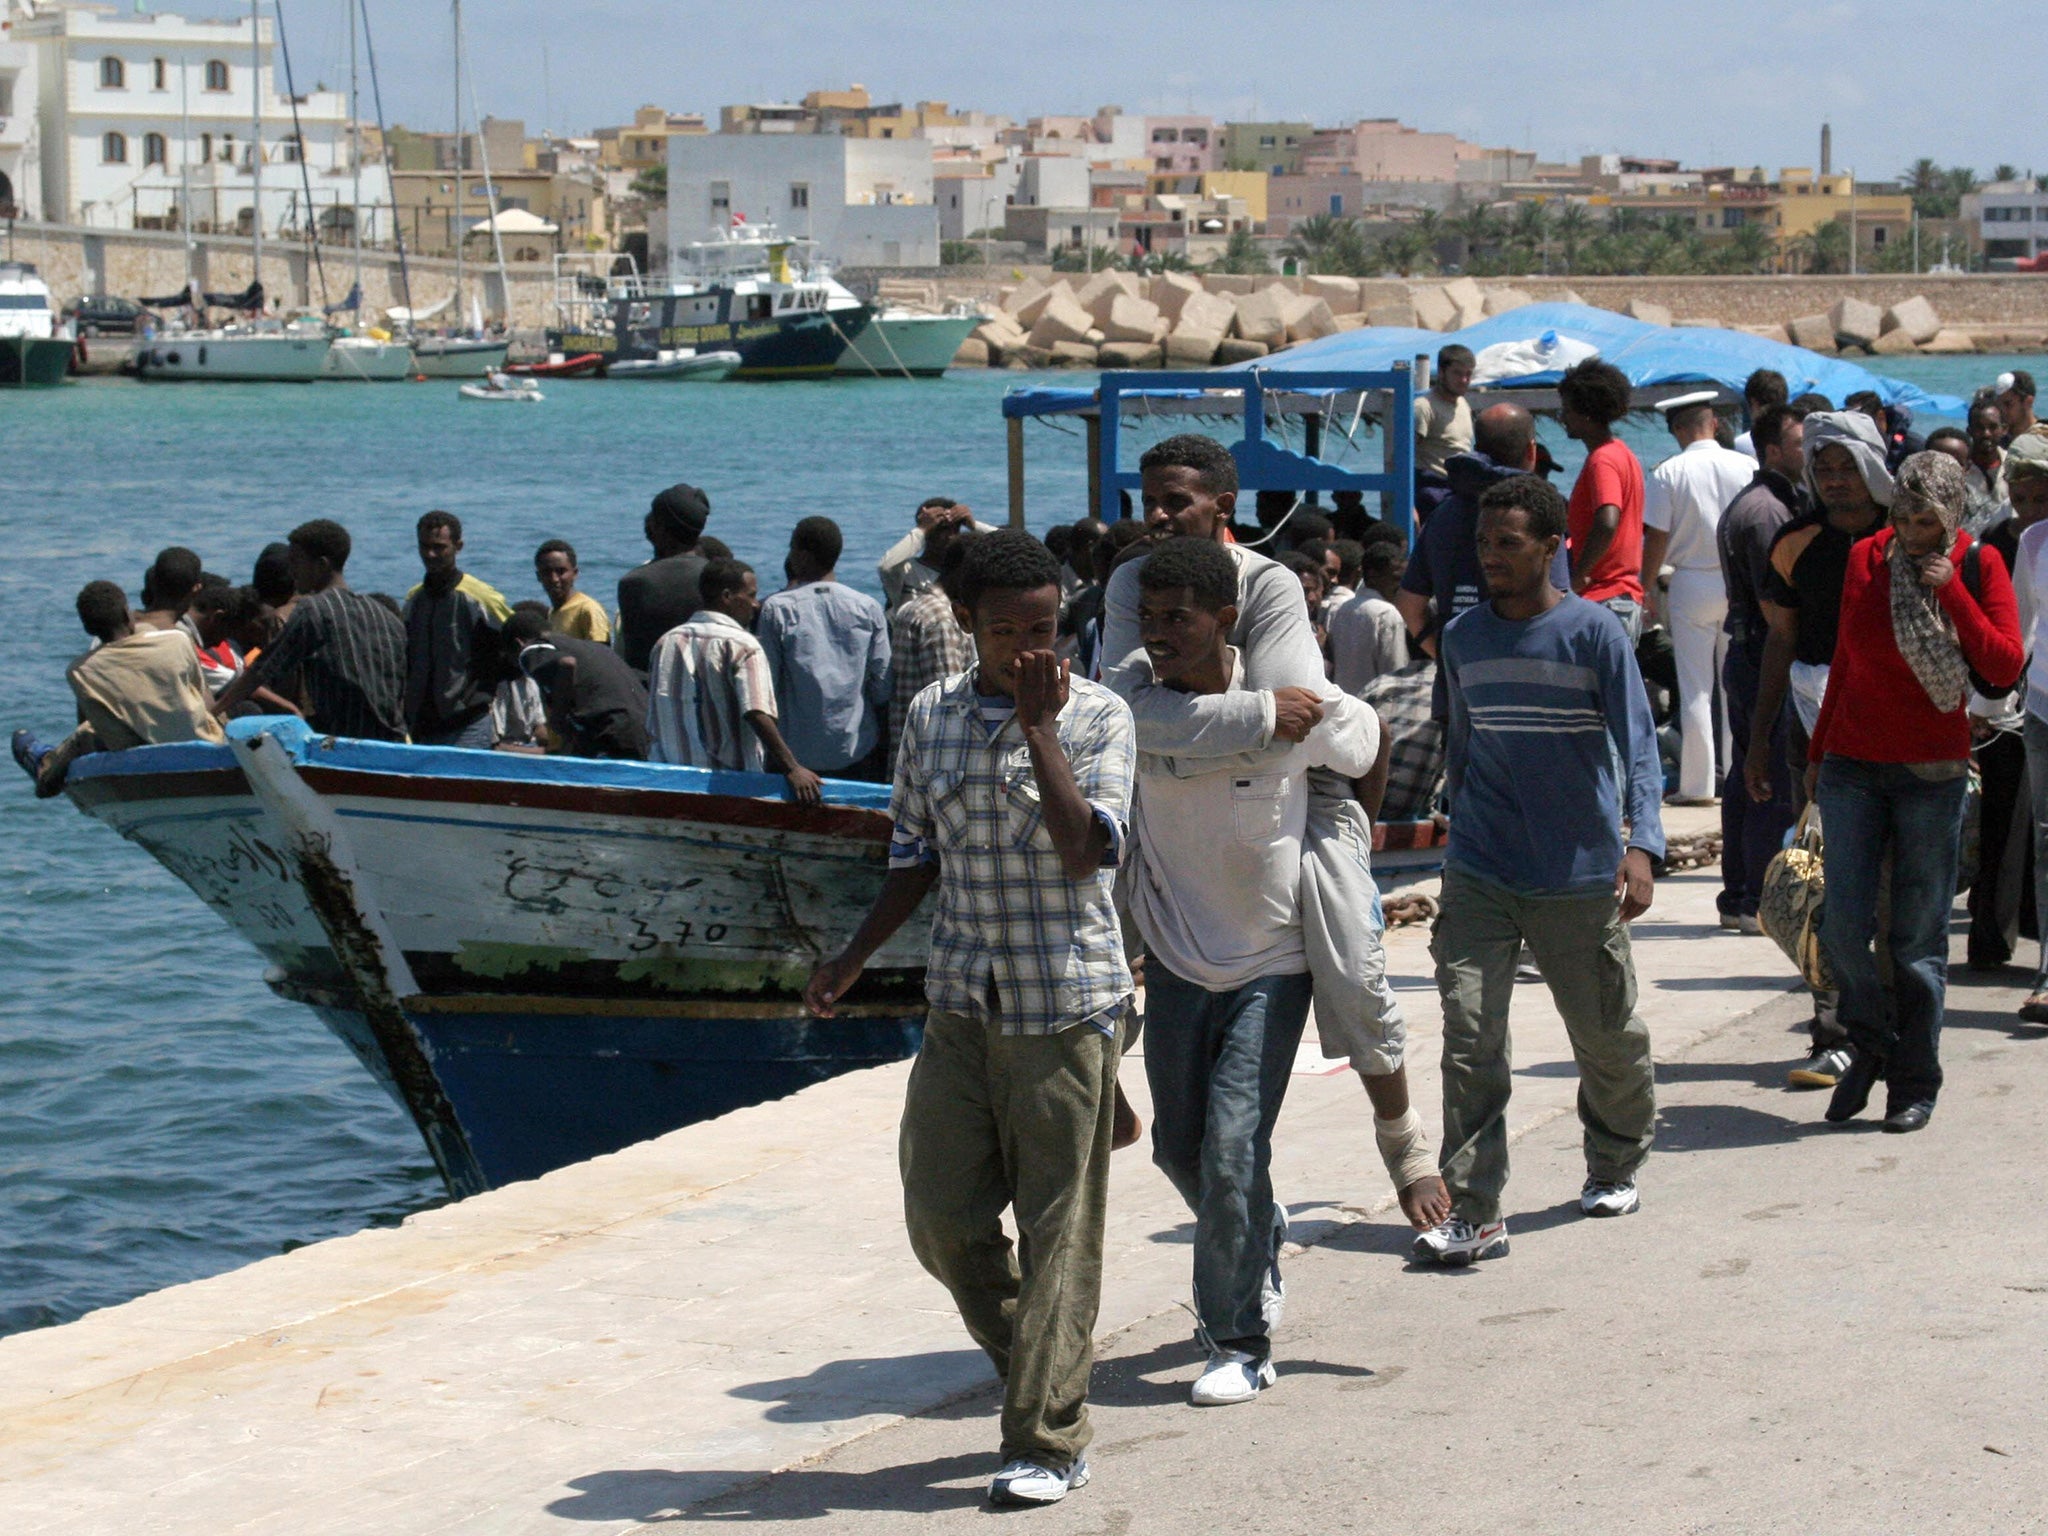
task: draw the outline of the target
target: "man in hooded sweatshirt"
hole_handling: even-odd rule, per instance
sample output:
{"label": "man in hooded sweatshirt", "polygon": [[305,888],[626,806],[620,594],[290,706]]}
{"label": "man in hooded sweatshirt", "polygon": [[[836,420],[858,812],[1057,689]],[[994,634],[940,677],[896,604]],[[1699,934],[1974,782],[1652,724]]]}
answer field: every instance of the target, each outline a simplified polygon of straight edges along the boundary
{"label": "man in hooded sweatshirt", "polygon": [[[1773,798],[1772,734],[1765,724],[1777,719],[1787,702],[1785,744],[1795,790],[1804,803],[1803,768],[1834,658],[1843,586],[1853,545],[1885,529],[1894,491],[1883,438],[1867,414],[1846,411],[1810,413],[1802,421],[1803,478],[1816,506],[1785,525],[1773,540],[1759,602],[1766,628],[1744,771],[1745,788],[1754,802],[1767,805]],[[1849,1064],[1846,1032],[1836,1020],[1832,997],[1817,997],[1810,1056],[1787,1075],[1795,1087],[1834,1087]]]}
{"label": "man in hooded sweatshirt", "polygon": [[[1444,462],[1452,493],[1437,507],[1418,535],[1394,601],[1419,649],[1435,655],[1435,635],[1458,614],[1482,601],[1485,593],[1478,560],[1476,538],[1479,498],[1492,484],[1536,470],[1537,446],[1533,416],[1519,404],[1501,403],[1487,407],[1474,418],[1474,448],[1452,456]],[[1570,591],[1569,555],[1561,549],[1552,570],[1553,583],[1561,590]]]}

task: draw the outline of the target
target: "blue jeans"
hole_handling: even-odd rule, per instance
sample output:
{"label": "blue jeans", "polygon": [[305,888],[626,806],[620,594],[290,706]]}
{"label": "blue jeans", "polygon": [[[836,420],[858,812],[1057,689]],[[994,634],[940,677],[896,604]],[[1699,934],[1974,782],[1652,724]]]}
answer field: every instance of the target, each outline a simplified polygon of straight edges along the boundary
{"label": "blue jeans", "polygon": [[[1950,920],[1955,901],[1966,777],[1927,781],[1902,764],[1876,763],[1829,755],[1821,767],[1817,793],[1824,835],[1825,897],[1821,940],[1840,986],[1839,1018],[1858,1052],[1884,1060],[1892,1104],[1934,1099],[1943,1083],[1937,1047],[1943,1018]],[[1888,940],[1893,965],[1889,1006],[1871,946],[1876,934],[1880,872],[1888,846],[1893,855]]]}
{"label": "blue jeans", "polygon": [[[1722,674],[1733,748],[1727,779],[1721,787],[1722,860],[1723,890],[1716,903],[1722,914],[1755,916],[1759,907],[1765,870],[1781,846],[1794,818],[1790,772],[1786,757],[1784,710],[1775,721],[1758,723],[1754,720],[1760,663],[1740,638],[1730,643]],[[1750,742],[1760,732],[1770,743],[1772,800],[1761,804],[1751,800],[1744,784],[1743,769]]]}
{"label": "blue jeans", "polygon": [[1271,1140],[1313,993],[1308,974],[1262,977],[1230,992],[1213,992],[1170,973],[1155,956],[1148,959],[1145,1064],[1154,1107],[1153,1156],[1195,1214],[1194,1285],[1197,1316],[1215,1343],[1265,1357],[1269,1349],[1263,1313],[1263,1286],[1268,1273],[1275,1274],[1287,1217],[1274,1201],[1270,1176]]}

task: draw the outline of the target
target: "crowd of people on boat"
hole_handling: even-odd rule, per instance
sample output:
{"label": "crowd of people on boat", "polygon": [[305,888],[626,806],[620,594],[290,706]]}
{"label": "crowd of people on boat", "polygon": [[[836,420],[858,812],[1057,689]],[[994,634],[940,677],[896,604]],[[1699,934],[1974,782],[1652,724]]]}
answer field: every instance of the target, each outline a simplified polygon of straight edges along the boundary
{"label": "crowd of people on boat", "polygon": [[[1757,932],[1766,867],[1810,802],[1825,825],[1824,969],[1799,1085],[1832,1089],[1826,1119],[1854,1119],[1883,1084],[1886,1131],[1921,1130],[1936,1109],[1948,944],[1969,800],[1978,800],[1968,962],[2003,966],[2048,900],[2048,644],[2048,440],[2024,372],[2000,376],[1957,428],[1919,437],[1882,399],[1793,398],[1776,373],[1749,378],[1738,438],[1709,391],[1656,401],[1677,451],[1648,471],[1615,429],[1636,403],[1626,376],[1596,358],[1565,372],[1560,416],[1587,459],[1567,495],[1523,405],[1469,406],[1471,354],[1448,346],[1417,412],[1421,521],[1413,540],[1344,494],[1329,507],[1262,490],[1240,518],[1237,462],[1214,438],[1183,433],[1144,451],[1139,502],[1112,524],[1088,517],[1043,536],[983,526],[961,502],[934,496],[879,565],[880,601],[840,581],[841,529],[818,515],[794,525],[776,592],[710,534],[707,493],[683,483],[655,495],[642,524],[652,557],[621,580],[614,608],[580,591],[576,550],[553,538],[534,551],[538,598],[514,603],[464,569],[461,520],[433,510],[416,525],[422,579],[401,601],[348,586],[349,533],[318,518],[262,552],[246,587],[209,574],[189,549],[165,549],[133,606],[114,582],[88,583],[76,605],[95,646],[70,669],[81,726],[55,749],[17,737],[16,755],[50,794],[83,752],[222,737],[227,718],[292,712],[320,733],[433,747],[569,753],[783,777],[795,802],[819,802],[830,779],[891,784],[889,868],[870,913],[809,979],[806,1007],[830,1017],[886,940],[932,900],[926,1024],[902,1115],[901,1162],[909,1242],[1004,1380],[995,1503],[1046,1505],[1087,1481],[1088,1396],[1111,1152],[1143,1134],[1116,1084],[1142,980],[1153,1157],[1194,1213],[1194,1314],[1209,1357],[1190,1390],[1197,1406],[1245,1403],[1273,1384],[1286,1220],[1269,1176],[1273,1133],[1312,1006],[1322,1055],[1355,1069],[1420,1263],[1458,1266],[1507,1254],[1509,1009],[1518,976],[1546,982],[1580,1068],[1586,1216],[1633,1213],[1657,1115],[1649,1029],[1638,1013],[1628,925],[1654,902],[1666,804],[1720,805],[1723,926]],[[1449,839],[1432,948],[1443,1019],[1441,1150],[1433,1149],[1405,1075],[1405,1021],[1386,975],[1375,824],[1435,819]],[[2048,967],[2021,1015],[2048,1024]]]}

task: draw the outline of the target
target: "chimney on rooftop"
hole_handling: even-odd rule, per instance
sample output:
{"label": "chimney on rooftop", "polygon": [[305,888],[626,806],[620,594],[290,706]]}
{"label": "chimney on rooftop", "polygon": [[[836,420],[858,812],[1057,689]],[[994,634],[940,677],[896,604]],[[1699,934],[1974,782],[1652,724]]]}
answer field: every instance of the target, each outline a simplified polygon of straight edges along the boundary
{"label": "chimney on rooftop", "polygon": [[1820,175],[1824,177],[1831,174],[1832,142],[1831,126],[1824,122],[1821,129],[1819,167]]}

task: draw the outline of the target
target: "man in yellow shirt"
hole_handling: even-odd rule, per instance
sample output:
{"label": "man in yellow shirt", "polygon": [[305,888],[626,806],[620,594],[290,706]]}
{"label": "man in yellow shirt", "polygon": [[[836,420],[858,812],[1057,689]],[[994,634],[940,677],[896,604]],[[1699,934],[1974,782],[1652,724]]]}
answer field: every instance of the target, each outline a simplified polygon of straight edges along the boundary
{"label": "man in yellow shirt", "polygon": [[577,555],[572,545],[562,539],[551,539],[541,545],[535,555],[536,578],[551,603],[550,630],[554,633],[607,645],[611,639],[611,623],[605,608],[596,600],[576,589],[579,572]]}

